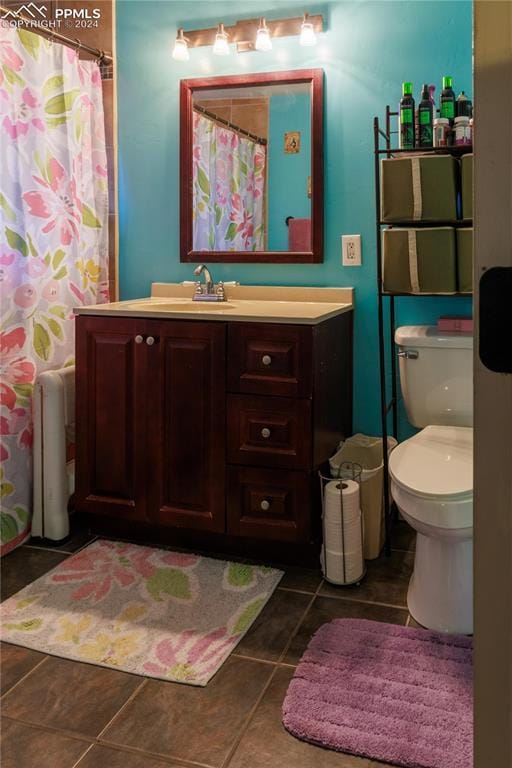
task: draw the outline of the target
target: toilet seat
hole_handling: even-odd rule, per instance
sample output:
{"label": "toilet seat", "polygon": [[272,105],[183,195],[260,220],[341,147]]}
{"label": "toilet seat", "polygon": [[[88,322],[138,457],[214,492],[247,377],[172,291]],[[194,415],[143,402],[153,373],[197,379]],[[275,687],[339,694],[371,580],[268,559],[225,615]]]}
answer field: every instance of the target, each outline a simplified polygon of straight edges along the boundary
{"label": "toilet seat", "polygon": [[[446,528],[472,527],[473,473],[473,428],[444,426],[428,426],[411,438],[403,442],[392,451],[389,462],[389,469],[392,481],[395,485],[395,493],[402,497],[402,504],[407,507],[407,514],[421,522]],[[410,503],[405,503],[408,497]]]}

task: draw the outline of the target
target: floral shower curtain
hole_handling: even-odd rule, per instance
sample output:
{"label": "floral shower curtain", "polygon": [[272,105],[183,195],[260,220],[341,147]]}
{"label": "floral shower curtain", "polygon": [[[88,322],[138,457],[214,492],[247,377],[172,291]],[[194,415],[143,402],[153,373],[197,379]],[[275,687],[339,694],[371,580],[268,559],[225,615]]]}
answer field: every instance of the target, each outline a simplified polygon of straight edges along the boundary
{"label": "floral shower curtain", "polygon": [[32,433],[31,400],[35,377],[39,372],[74,364],[74,333],[73,306],[101,302],[108,298],[108,243],[107,239],[108,191],[101,81],[99,67],[93,62],[80,61],[76,52],[26,31],[0,26],[0,284],[1,288],[0,371],[0,458],[2,463],[0,533],[2,555],[11,550],[29,536],[32,493]]}
{"label": "floral shower curtain", "polygon": [[222,127],[194,111],[193,166],[193,191],[194,197],[193,250],[246,251],[264,250],[263,196],[265,180],[266,151],[264,146],[239,136],[233,131]]}

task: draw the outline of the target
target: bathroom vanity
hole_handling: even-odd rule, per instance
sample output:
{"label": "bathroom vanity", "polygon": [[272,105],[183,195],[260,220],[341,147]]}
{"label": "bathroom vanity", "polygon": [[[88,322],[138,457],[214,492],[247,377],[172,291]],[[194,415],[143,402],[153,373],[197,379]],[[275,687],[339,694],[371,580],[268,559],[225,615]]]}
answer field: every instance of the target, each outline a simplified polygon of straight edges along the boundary
{"label": "bathroom vanity", "polygon": [[352,391],[352,289],[331,289],[230,287],[224,303],[191,302],[191,287],[154,284],[151,299],[78,308],[76,323],[77,470],[76,509],[88,514],[94,532],[200,548],[304,562],[317,555],[320,525],[318,467],[330,457],[341,438],[351,433]]}

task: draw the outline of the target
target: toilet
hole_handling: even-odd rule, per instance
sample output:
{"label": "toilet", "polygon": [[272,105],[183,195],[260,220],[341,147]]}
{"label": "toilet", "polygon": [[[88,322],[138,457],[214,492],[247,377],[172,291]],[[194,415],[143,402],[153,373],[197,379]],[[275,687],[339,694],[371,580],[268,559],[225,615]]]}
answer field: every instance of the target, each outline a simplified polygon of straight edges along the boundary
{"label": "toilet", "polygon": [[432,326],[403,326],[395,331],[395,341],[398,347],[401,389],[409,423],[422,430],[397,446],[390,455],[389,467],[392,495],[402,516],[417,532],[414,568],[408,591],[408,607],[411,615],[421,626],[441,632],[469,634],[473,633],[473,428],[473,336],[469,333],[442,332]]}

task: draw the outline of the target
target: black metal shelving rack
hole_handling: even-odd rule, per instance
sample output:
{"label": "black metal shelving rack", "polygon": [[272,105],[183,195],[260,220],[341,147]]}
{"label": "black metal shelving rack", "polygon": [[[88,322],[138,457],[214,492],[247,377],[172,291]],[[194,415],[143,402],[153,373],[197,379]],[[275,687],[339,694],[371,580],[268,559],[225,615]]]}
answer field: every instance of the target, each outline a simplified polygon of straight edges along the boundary
{"label": "black metal shelving rack", "polygon": [[[459,227],[472,227],[472,220],[404,221],[390,223],[381,221],[380,178],[380,157],[408,156],[415,154],[447,154],[458,157],[473,151],[471,145],[427,148],[419,148],[408,150],[393,148],[392,143],[394,139],[398,143],[398,127],[393,130],[393,119],[398,126],[398,112],[386,106],[384,127],[380,124],[378,116],[374,118],[374,148],[377,270],[378,295],[379,353],[381,421],[383,446],[387,446],[387,439],[390,434],[398,439],[398,397],[396,355],[394,338],[396,326],[396,300],[402,297],[467,297],[472,295],[467,293],[392,293],[383,291],[382,272],[382,251],[381,230],[382,226],[416,227],[448,226]],[[385,551],[388,556],[391,552],[391,535],[394,518],[393,506],[389,500],[388,452],[385,448],[383,452],[384,470],[383,483],[386,536],[385,537]],[[388,399],[388,391],[386,363],[386,313],[390,347],[389,353],[391,380],[391,397]],[[388,419],[390,412],[392,419],[391,432],[388,428]]]}

